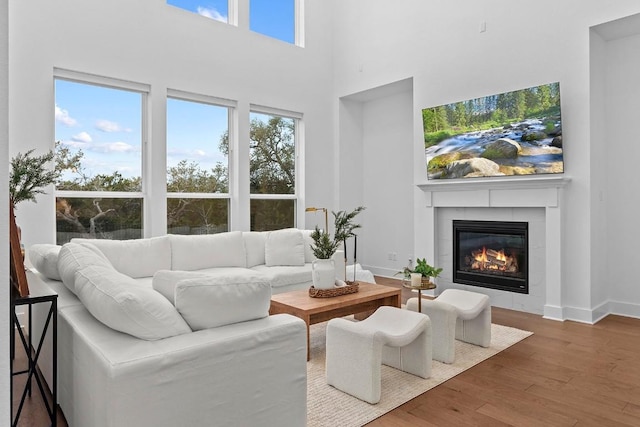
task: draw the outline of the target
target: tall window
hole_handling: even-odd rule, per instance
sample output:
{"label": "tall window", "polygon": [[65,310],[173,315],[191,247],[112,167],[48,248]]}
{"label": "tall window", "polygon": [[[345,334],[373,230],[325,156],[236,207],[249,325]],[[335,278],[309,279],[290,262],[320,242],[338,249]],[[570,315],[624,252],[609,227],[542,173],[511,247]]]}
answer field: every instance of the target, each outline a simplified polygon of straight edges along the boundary
{"label": "tall window", "polygon": [[250,30],[265,35],[293,44],[297,43],[295,35],[296,31],[296,0],[250,0]]}
{"label": "tall window", "polygon": [[55,78],[55,117],[56,167],[62,174],[56,185],[56,218],[57,244],[64,244],[74,237],[121,239],[141,238],[143,233],[142,150],[145,93],[142,87],[124,89],[115,87],[116,82],[104,79],[95,79],[91,83]]}
{"label": "tall window", "polygon": [[229,142],[229,107],[177,98],[167,98],[167,219],[168,233],[177,234],[209,234],[228,231],[229,217],[229,181],[228,164]]}
{"label": "tall window", "polygon": [[298,119],[258,112],[252,112],[250,118],[250,218],[252,230],[263,231],[291,227],[295,226],[297,192],[296,191],[296,130]]}
{"label": "tall window", "polygon": [[214,20],[227,23],[229,22],[228,5],[228,0],[209,0],[205,1],[195,0],[167,0],[167,4],[189,11]]}

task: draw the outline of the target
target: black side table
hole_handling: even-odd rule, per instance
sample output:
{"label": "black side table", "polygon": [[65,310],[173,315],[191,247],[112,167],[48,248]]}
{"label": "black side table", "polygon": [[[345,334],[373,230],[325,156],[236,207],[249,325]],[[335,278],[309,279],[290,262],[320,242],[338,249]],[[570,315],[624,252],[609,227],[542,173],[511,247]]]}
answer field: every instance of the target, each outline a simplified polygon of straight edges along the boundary
{"label": "black side table", "polygon": [[[14,417],[12,404],[12,426],[17,426],[27,395],[31,397],[32,382],[34,378],[45,405],[53,427],[57,426],[57,300],[58,294],[52,290],[34,274],[27,272],[29,287],[29,296],[21,297],[15,293],[11,300],[10,314],[13,319],[10,323],[11,331],[11,377],[23,374],[28,375],[18,408]],[[52,402],[50,403],[45,390],[44,379],[38,371],[37,366],[45,336],[51,327],[52,337],[52,382],[51,386]],[[40,340],[35,348],[32,342],[33,332],[32,305],[41,303],[49,303],[50,305]],[[28,366],[26,370],[14,372],[15,338],[15,331],[18,331],[22,346],[27,356]],[[29,325],[28,338],[24,334],[15,311],[16,306],[26,305],[28,309]],[[11,394],[13,402],[13,379],[11,385]]]}

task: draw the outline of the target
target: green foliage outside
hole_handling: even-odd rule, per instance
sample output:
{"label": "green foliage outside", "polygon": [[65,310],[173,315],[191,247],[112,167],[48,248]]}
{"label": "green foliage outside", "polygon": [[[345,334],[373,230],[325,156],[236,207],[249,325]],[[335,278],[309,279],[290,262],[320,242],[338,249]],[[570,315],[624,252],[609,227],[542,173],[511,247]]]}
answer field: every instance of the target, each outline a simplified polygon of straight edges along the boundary
{"label": "green foliage outside", "polygon": [[[56,211],[58,243],[62,244],[74,237],[126,239],[142,237],[143,223],[143,198],[133,196],[125,198],[61,197],[56,200]],[[295,157],[294,120],[271,116],[267,123],[257,120],[251,121],[250,136],[250,182],[252,194],[295,194]],[[55,158],[56,185],[58,190],[121,192],[141,192],[142,188],[140,177],[125,178],[121,173],[89,175],[83,167],[84,153],[80,150],[74,151],[56,141]],[[229,214],[228,198],[208,199],[182,197],[170,197],[167,202],[167,223],[169,232],[179,234],[201,234],[227,231]],[[228,164],[219,163],[211,170],[203,170],[197,163],[184,160],[167,170],[167,193],[217,193],[224,194],[229,192]],[[295,200],[251,200],[251,227],[255,230],[267,230],[291,227],[295,224]],[[220,137],[219,150],[228,157],[229,149],[228,133]]]}
{"label": "green foliage outside", "polygon": [[448,138],[465,133],[500,127],[512,122],[519,121],[529,117],[545,117],[558,115],[560,111],[559,99],[560,95],[558,83],[535,87],[441,106],[423,109],[422,113],[425,145],[425,149]]}

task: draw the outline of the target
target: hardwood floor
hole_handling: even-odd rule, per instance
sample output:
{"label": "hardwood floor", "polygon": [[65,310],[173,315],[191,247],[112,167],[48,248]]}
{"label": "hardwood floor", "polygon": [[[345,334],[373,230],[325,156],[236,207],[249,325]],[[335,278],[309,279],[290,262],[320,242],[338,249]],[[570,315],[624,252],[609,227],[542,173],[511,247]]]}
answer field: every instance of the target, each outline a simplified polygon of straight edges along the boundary
{"label": "hardwood floor", "polygon": [[[493,322],[535,332],[532,336],[412,400],[370,423],[368,427],[443,426],[640,426],[640,325],[640,320],[617,316],[609,316],[593,326],[572,322],[559,322],[543,319],[539,316],[505,309],[493,308]],[[18,425],[32,427],[47,425],[44,407],[35,392]],[[377,278],[378,283],[399,286],[398,280]],[[403,302],[414,294],[403,288]],[[60,416],[58,426],[67,427],[64,419]]]}
{"label": "hardwood floor", "polygon": [[[640,320],[618,316],[609,316],[594,325],[546,320],[539,316],[505,309],[492,308],[492,322],[535,332],[532,336],[412,400],[370,423],[368,427],[441,426],[640,426]],[[403,302],[412,295],[403,289]],[[382,278],[377,279],[380,284],[393,284]]]}

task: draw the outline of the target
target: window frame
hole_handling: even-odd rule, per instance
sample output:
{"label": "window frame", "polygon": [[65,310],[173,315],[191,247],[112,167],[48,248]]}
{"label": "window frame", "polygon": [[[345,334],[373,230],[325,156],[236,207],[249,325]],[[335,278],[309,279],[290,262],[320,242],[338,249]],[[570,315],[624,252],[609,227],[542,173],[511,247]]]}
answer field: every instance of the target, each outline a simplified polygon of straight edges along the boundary
{"label": "window frame", "polygon": [[[234,193],[233,173],[235,166],[232,160],[235,149],[235,142],[236,136],[234,122],[236,116],[237,102],[228,99],[168,88],[166,95],[166,102],[171,99],[208,105],[227,108],[227,128],[229,143],[227,161],[227,169],[228,193],[211,193],[165,192],[166,199],[178,199],[182,198],[195,199],[226,199],[228,202],[227,227],[230,231],[232,220],[232,201]],[[165,158],[165,177],[168,170],[166,166],[166,155]],[[165,148],[168,148],[168,140],[165,138]],[[165,118],[165,124],[168,123],[168,113]],[[166,233],[170,232],[167,223]],[[166,218],[167,212],[164,213]]]}
{"label": "window frame", "polygon": [[[304,208],[301,207],[303,196],[303,176],[300,159],[303,152],[303,137],[302,139],[304,125],[303,114],[298,112],[254,104],[250,104],[249,115],[249,127],[251,122],[250,117],[252,113],[281,117],[287,119],[292,119],[294,122],[294,172],[295,182],[293,194],[284,194],[252,193],[249,189],[249,207],[252,200],[295,200],[294,205],[294,220],[293,227],[297,227],[297,225],[303,223],[300,212],[304,213]],[[250,163],[250,153],[247,160]],[[246,172],[249,173],[249,167]]]}
{"label": "window frame", "polygon": [[[149,223],[151,212],[147,195],[149,183],[147,178],[150,165],[148,146],[148,139],[150,122],[149,117],[151,86],[147,84],[81,72],[60,68],[54,68],[53,73],[54,103],[55,101],[55,85],[57,80],[62,80],[80,84],[97,86],[110,89],[139,93],[141,97],[141,148],[141,166],[140,173],[141,191],[124,192],[120,191],[92,191],[70,190],[59,190],[55,184],[53,194],[55,199],[62,198],[76,199],[85,198],[128,199],[142,199],[142,226],[141,235],[146,237],[146,228],[145,224]],[[57,236],[57,221],[54,230]],[[54,122],[54,136],[55,134],[55,120]]]}

